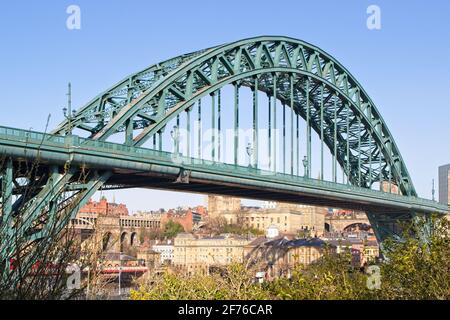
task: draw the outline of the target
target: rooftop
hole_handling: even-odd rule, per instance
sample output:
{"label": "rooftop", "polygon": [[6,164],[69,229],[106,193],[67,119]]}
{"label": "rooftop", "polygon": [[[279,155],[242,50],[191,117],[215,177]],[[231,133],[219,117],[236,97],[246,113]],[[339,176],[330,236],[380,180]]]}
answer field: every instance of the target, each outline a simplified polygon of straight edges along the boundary
{"label": "rooftop", "polygon": [[298,239],[292,240],[287,243],[287,246],[294,247],[299,247],[303,246],[312,247],[321,247],[326,245],[328,243],[323,240],[319,238],[306,238],[302,239]]}

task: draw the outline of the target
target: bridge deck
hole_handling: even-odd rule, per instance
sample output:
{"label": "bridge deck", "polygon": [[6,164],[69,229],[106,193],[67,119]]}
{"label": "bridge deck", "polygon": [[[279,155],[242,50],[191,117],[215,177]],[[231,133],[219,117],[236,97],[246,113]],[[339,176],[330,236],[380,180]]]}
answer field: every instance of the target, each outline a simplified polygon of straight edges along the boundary
{"label": "bridge deck", "polygon": [[[38,157],[43,165],[50,164],[62,165],[68,161],[73,165],[83,165],[101,170],[110,170],[114,172],[105,188],[127,188],[136,187],[175,190],[204,193],[213,193],[265,200],[271,200],[365,210],[388,213],[397,212],[448,213],[448,207],[433,201],[416,197],[400,195],[348,185],[261,170],[249,167],[226,164],[184,157],[177,157],[172,153],[81,138],[77,136],[60,136],[4,127],[0,127],[0,155],[11,156],[16,159],[34,159]],[[178,183],[176,181],[182,171],[186,172],[188,178]]]}

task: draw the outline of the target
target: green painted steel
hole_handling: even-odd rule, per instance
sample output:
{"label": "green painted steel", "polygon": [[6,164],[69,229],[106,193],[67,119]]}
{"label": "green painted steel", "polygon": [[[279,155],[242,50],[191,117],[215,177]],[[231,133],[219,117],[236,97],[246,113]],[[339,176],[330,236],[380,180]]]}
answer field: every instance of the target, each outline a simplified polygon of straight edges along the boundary
{"label": "green painted steel", "polygon": [[59,165],[63,165],[70,161],[72,165],[77,166],[86,165],[92,168],[102,169],[110,171],[114,169],[135,170],[139,172],[153,172],[178,174],[181,169],[199,173],[198,177],[205,175],[218,175],[214,179],[226,183],[236,179],[248,179],[247,184],[255,183],[255,186],[276,188],[292,192],[301,192],[305,194],[332,197],[349,203],[358,201],[362,204],[391,208],[395,208],[400,211],[414,211],[428,213],[439,213],[444,214],[448,211],[448,207],[437,202],[416,197],[384,192],[356,186],[331,182],[279,173],[243,166],[228,164],[219,164],[213,161],[194,158],[181,157],[174,163],[172,153],[114,143],[71,136],[64,137],[10,128],[0,127],[0,153],[8,154],[16,158],[28,158],[33,159],[39,156],[44,163],[53,163]]}
{"label": "green painted steel", "polygon": [[258,168],[258,157],[259,149],[258,142],[259,144],[258,135],[258,79],[255,79],[254,83],[253,92],[253,123],[252,121],[253,129],[253,156],[251,165],[255,168]]}
{"label": "green painted steel", "polygon": [[[405,164],[392,136],[374,103],[354,77],[333,57],[317,47],[299,40],[280,36],[261,36],[214,47],[173,58],[153,65],[124,79],[99,95],[63,122],[50,134],[0,127],[0,155],[7,157],[4,167],[0,168],[2,213],[0,223],[0,262],[8,260],[17,249],[13,240],[18,238],[45,246],[51,241],[49,226],[56,223],[56,229],[61,230],[93,193],[101,188],[123,188],[140,187],[163,188],[197,192],[214,192],[244,197],[249,196],[259,199],[287,201],[339,207],[358,208],[366,211],[380,242],[397,233],[398,222],[433,213],[446,214],[449,208],[433,201],[418,198]],[[227,105],[221,93],[228,86],[233,86],[233,98],[228,106],[232,114],[232,163],[223,162],[221,134],[224,127],[223,118]],[[29,194],[13,184],[21,173],[14,173],[24,160],[37,160],[40,166],[38,186]],[[240,143],[239,131],[247,113],[251,115],[252,135],[249,144]],[[188,134],[187,156],[181,156],[179,137],[181,122],[185,115]],[[268,102],[267,128],[261,128],[259,92],[265,93]],[[203,154],[202,123],[211,124],[211,153]],[[324,149],[326,145],[332,155],[331,182],[324,179]],[[173,140],[173,153],[164,151],[164,131],[172,120],[177,124],[168,130]],[[277,154],[278,108],[282,108],[282,154]],[[268,155],[259,156],[262,149],[258,133],[268,128]],[[314,131],[320,140],[320,156],[312,156],[312,135]],[[305,143],[300,143],[299,117],[305,119]],[[211,112],[209,120],[204,119],[208,111],[202,105],[203,97],[210,97]],[[383,182],[399,187],[400,193],[383,192]],[[243,149],[249,154],[248,166],[243,166],[238,156]],[[244,87],[252,89],[252,103],[244,103]],[[312,179],[313,160],[320,169],[319,179]],[[259,160],[268,156],[269,168],[263,171]],[[183,173],[187,173],[189,183],[175,183]],[[191,126],[191,112],[197,113],[195,126]],[[338,163],[343,174],[342,183],[338,183]],[[142,148],[146,141],[152,141],[153,149]],[[86,138],[71,134],[76,131],[86,132]],[[47,224],[34,228],[44,216]],[[305,159],[300,159],[300,148],[305,148]],[[123,137],[121,143],[109,142],[119,136]],[[27,261],[30,265],[37,259],[32,254]],[[372,190],[375,183],[379,184],[379,190]],[[190,131],[194,127],[192,147]],[[290,169],[286,164],[290,157]],[[290,136],[290,144],[285,143]]]}
{"label": "green painted steel", "polygon": [[[162,128],[174,117],[202,97],[213,92],[228,83],[238,83],[244,86],[252,87],[255,83],[250,78],[265,74],[294,76],[297,82],[296,91],[306,79],[306,102],[296,101],[296,110],[304,119],[309,118],[311,127],[320,135],[320,114],[315,108],[323,97],[318,97],[317,90],[321,86],[327,98],[325,121],[330,124],[334,123],[331,114],[335,105],[329,101],[332,96],[338,98],[338,132],[336,141],[330,132],[326,132],[323,141],[333,153],[335,142],[338,146],[337,161],[346,168],[351,184],[357,184],[361,175],[361,184],[370,188],[369,184],[382,179],[388,181],[390,175],[403,194],[416,195],[414,187],[396,144],[375,105],[353,76],[334,58],[317,47],[302,41],[286,37],[262,36],[220,46],[170,60],[170,63],[162,63],[158,73],[151,68],[127,78],[139,82],[139,75],[151,73],[154,80],[148,80],[142,89],[136,85],[129,87],[129,80],[120,83],[102,94],[78,112],[72,124],[80,129],[87,129],[94,139],[106,140],[112,135],[123,130],[126,122],[132,120],[135,128],[143,131],[134,136],[132,144],[138,147]],[[372,150],[361,150],[361,170],[358,170],[358,138],[356,134],[342,135],[346,119],[349,119],[349,132],[354,132],[358,126],[356,117],[360,118],[363,129],[361,144],[366,145],[370,136],[373,141]],[[288,103],[290,93],[276,86],[278,100]],[[134,99],[129,103],[114,103],[110,101],[122,101],[121,95],[132,90]],[[261,81],[258,90],[273,94],[273,88]],[[54,133],[64,133],[67,129],[67,123],[63,122]],[[370,169],[373,163],[377,163],[378,157],[382,166]],[[308,152],[309,171],[312,161],[310,152]],[[342,108],[342,105],[347,106],[348,116]],[[377,156],[369,159],[369,153]],[[347,152],[341,147],[347,145]],[[272,160],[276,163],[276,157]]]}

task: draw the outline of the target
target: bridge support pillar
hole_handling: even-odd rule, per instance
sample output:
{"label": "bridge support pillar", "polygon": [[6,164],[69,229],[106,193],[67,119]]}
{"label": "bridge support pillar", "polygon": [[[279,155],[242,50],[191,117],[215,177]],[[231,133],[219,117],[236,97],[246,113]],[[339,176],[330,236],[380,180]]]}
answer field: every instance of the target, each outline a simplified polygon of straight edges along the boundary
{"label": "bridge support pillar", "polygon": [[[39,259],[47,259],[45,254],[50,246],[59,240],[60,232],[64,229],[79,210],[88,200],[111,176],[111,171],[100,174],[95,170],[86,175],[86,181],[79,181],[83,173],[74,168],[69,168],[67,172],[61,173],[60,168],[54,166],[48,167],[48,174],[42,176],[48,178],[37,185],[31,184],[26,186],[27,191],[22,191],[23,193],[12,205],[13,185],[13,166],[12,161],[8,161],[0,174],[2,178],[1,183],[1,193],[2,203],[0,225],[0,273],[2,287],[14,288]],[[21,267],[13,270],[10,269],[10,262],[12,258],[20,262]],[[33,177],[34,172],[26,172]],[[71,180],[74,177],[78,177],[78,181]],[[40,192],[33,192],[36,188]],[[20,193],[21,190],[13,190]],[[22,201],[25,205],[21,205]]]}
{"label": "bridge support pillar", "polygon": [[376,236],[377,240],[381,246],[384,241],[389,238],[393,238],[395,240],[400,240],[402,236],[402,223],[406,223],[412,221],[412,214],[399,214],[391,213],[387,214],[379,212],[367,212],[367,216],[370,222]]}
{"label": "bridge support pillar", "polygon": [[[13,163],[11,158],[7,158],[4,168],[1,173],[1,201],[0,224],[0,243],[4,241],[5,238],[9,237],[11,228],[10,227],[10,221],[12,210],[13,179]],[[1,277],[6,277],[9,271],[9,260],[4,258],[0,255],[0,267]]]}
{"label": "bridge support pillar", "polygon": [[12,202],[13,180],[13,166],[12,159],[8,158],[4,169],[1,173],[1,209],[0,226],[2,230],[7,226],[12,210]]}
{"label": "bridge support pillar", "polygon": [[391,213],[367,212],[367,216],[369,220],[382,250],[383,250],[383,242],[389,238],[393,239],[397,241],[401,241],[407,228],[412,227],[411,232],[419,239],[425,243],[427,243],[432,231],[432,221],[430,215],[415,212],[405,213]]}

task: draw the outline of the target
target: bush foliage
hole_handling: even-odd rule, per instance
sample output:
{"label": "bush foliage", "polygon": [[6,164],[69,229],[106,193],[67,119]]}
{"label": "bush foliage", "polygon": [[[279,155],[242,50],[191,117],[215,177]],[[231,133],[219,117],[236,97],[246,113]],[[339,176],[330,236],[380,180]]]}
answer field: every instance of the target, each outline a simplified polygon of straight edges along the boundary
{"label": "bush foliage", "polygon": [[241,264],[232,264],[219,274],[186,276],[168,273],[152,280],[138,290],[132,291],[130,298],[135,300],[160,299],[189,299],[194,300],[211,299],[235,299],[239,300],[254,299],[415,299],[450,299],[450,234],[449,221],[445,218],[433,218],[431,232],[427,236],[425,241],[417,235],[426,227],[424,221],[406,228],[402,242],[390,240],[383,243],[384,261],[379,265],[381,278],[380,289],[369,289],[367,283],[369,275],[364,270],[351,266],[351,253],[345,252],[340,254],[326,253],[322,258],[308,266],[297,266],[292,272],[290,278],[280,278],[273,281],[260,284],[254,280],[255,271]]}

